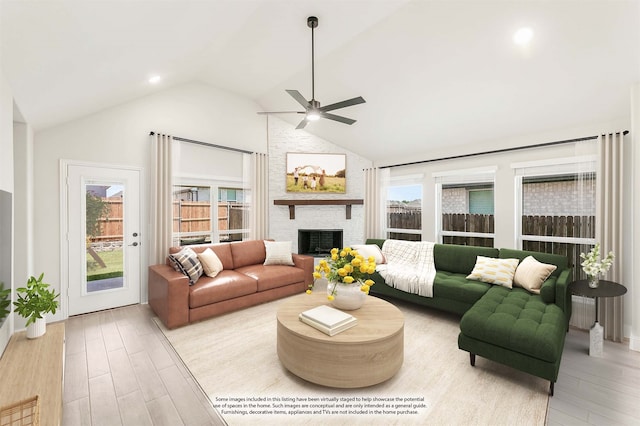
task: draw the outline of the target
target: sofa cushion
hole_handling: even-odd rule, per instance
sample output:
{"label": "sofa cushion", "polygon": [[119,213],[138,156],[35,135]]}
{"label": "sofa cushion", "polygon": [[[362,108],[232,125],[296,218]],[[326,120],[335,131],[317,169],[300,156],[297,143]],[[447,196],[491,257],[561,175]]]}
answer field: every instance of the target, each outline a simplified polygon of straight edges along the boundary
{"label": "sofa cushion", "polygon": [[562,354],[566,324],[563,312],[557,305],[544,303],[539,295],[532,294],[521,288],[509,289],[495,286],[491,288],[474,306],[465,313],[461,320],[460,325],[461,332],[468,337],[549,362],[556,362]]}
{"label": "sofa cushion", "polygon": [[213,278],[217,275],[224,269],[222,263],[214,251],[208,248],[202,252],[198,254],[198,258],[203,266],[204,272],[209,277]]}
{"label": "sofa cushion", "polygon": [[[232,257],[231,248],[229,243],[220,243],[216,244],[193,246],[189,247],[197,253],[202,253],[209,247],[218,257],[222,263],[224,269],[229,270],[234,269],[233,259]],[[171,254],[179,252],[181,249],[181,247],[173,247],[168,250]]]}
{"label": "sofa cushion", "polygon": [[257,290],[258,292],[301,282],[305,281],[304,269],[300,268],[282,265],[252,265],[236,269],[237,272],[244,274],[257,281]]}
{"label": "sofa cushion", "polygon": [[356,251],[366,259],[373,257],[377,265],[384,264],[386,260],[380,248],[377,244],[357,244],[355,245],[351,245],[351,248]]}
{"label": "sofa cushion", "polygon": [[476,263],[472,271],[466,278],[470,280],[476,280],[492,284],[500,285],[508,288],[512,288],[513,279],[519,260],[517,259],[503,259],[481,256],[477,256]]}
{"label": "sofa cushion", "polygon": [[264,263],[266,255],[265,246],[263,240],[249,240],[247,241],[236,242],[230,243],[231,251],[233,258],[234,269],[240,268],[244,266],[259,264]]}
{"label": "sofa cushion", "polygon": [[434,281],[434,297],[457,300],[471,305],[480,299],[489,289],[492,285],[478,281],[467,280],[464,274],[453,273],[445,271],[437,271]]}
{"label": "sofa cushion", "polygon": [[195,308],[226,300],[255,293],[257,290],[257,281],[250,277],[232,270],[222,270],[214,279],[206,276],[201,277],[196,284],[190,287],[189,296],[189,308]]}
{"label": "sofa cushion", "polygon": [[223,269],[228,270],[234,269],[235,265],[234,266],[233,258],[231,250],[231,243],[220,243],[222,244],[217,244],[209,246],[214,252],[218,257],[222,263]]}
{"label": "sofa cushion", "polygon": [[532,256],[527,256],[518,266],[515,272],[513,283],[514,286],[524,288],[530,292],[539,294],[541,286],[556,268],[557,270],[557,266],[539,262]]}
{"label": "sofa cushion", "polygon": [[190,285],[194,285],[203,273],[203,268],[196,253],[190,247],[186,247],[176,253],[169,255],[170,260],[178,267],[179,271],[188,277]]}
{"label": "sofa cushion", "polygon": [[538,261],[543,263],[555,265],[558,268],[550,275],[557,277],[563,270],[568,268],[568,259],[566,256],[554,254],[520,250],[501,248],[499,252],[499,258],[516,258],[521,261],[529,256],[533,256]]}
{"label": "sofa cushion", "polygon": [[543,284],[540,290],[540,295],[542,299],[545,303],[555,303],[556,299],[556,282],[558,278],[555,276],[551,275]]}
{"label": "sofa cushion", "polygon": [[434,260],[437,271],[447,271],[467,275],[471,273],[475,265],[477,256],[494,257],[498,257],[499,249],[484,247],[467,246],[448,244],[436,244],[434,248]]}
{"label": "sofa cushion", "polygon": [[271,241],[264,241],[265,250],[266,254],[265,256],[264,265],[286,265],[293,266],[294,264],[292,258],[291,245],[291,241],[283,241],[279,242]]}

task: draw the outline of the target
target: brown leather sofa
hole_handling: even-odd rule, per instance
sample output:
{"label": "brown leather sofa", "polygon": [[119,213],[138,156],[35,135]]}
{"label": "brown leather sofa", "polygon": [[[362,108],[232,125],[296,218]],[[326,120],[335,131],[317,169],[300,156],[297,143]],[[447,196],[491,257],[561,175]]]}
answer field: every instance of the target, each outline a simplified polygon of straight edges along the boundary
{"label": "brown leather sofa", "polygon": [[[190,286],[187,276],[175,270],[169,263],[149,266],[148,288],[149,305],[166,326],[171,329],[231,311],[255,305],[305,291],[308,285],[313,282],[314,259],[310,256],[291,254],[295,266],[277,265],[263,265],[266,253],[263,240],[251,240],[247,241],[197,246],[192,246],[193,251],[199,253],[210,247],[221,260],[224,269],[214,279],[203,274],[194,285]],[[179,252],[181,247],[170,248],[170,254]]]}

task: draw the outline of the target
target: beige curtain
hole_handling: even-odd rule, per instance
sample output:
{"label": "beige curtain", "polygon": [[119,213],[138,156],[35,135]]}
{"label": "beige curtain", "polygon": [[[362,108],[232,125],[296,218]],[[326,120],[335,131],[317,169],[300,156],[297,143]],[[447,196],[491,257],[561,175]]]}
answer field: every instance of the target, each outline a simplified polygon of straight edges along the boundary
{"label": "beige curtain", "polygon": [[150,265],[164,263],[172,243],[172,150],[173,140],[172,136],[151,133],[152,152],[151,167],[151,199],[149,204],[150,208],[151,228],[149,257],[150,255]]}
{"label": "beige curtain", "polygon": [[250,189],[252,197],[251,208],[251,230],[250,239],[264,239],[268,237],[268,223],[269,218],[268,213],[269,208],[268,201],[269,196],[268,191],[268,187],[269,167],[267,154],[259,153],[251,153],[250,169],[251,173],[250,182]]}
{"label": "beige curtain", "polygon": [[389,169],[371,168],[364,169],[364,190],[365,188],[364,199],[365,229],[365,239],[372,238],[385,238],[384,232],[385,222],[385,201],[384,196],[388,182],[389,173]]}
{"label": "beige curtain", "polygon": [[[603,256],[610,251],[614,251],[615,257],[614,262],[605,279],[625,285],[622,264],[623,243],[622,239],[623,231],[623,222],[622,187],[624,172],[623,166],[624,150],[624,133],[615,133],[600,136],[598,140],[598,167],[596,197],[596,241],[601,243],[601,252]],[[613,298],[600,298],[599,303],[599,316],[598,321],[604,326],[604,337],[610,340],[621,342],[623,338],[623,296]]]}

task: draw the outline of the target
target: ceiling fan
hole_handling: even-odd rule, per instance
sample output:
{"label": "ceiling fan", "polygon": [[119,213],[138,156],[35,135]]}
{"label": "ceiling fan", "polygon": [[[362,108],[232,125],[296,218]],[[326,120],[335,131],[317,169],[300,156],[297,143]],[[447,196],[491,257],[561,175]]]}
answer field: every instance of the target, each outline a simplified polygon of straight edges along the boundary
{"label": "ceiling fan", "polygon": [[304,118],[295,129],[303,129],[309,121],[315,121],[324,118],[336,121],[350,125],[356,122],[356,120],[341,116],[329,113],[331,111],[367,102],[362,97],[358,97],[339,102],[325,106],[321,106],[320,102],[315,99],[315,71],[314,30],[318,25],[318,18],[314,16],[307,17],[307,25],[311,28],[312,54],[312,98],[308,102],[298,90],[286,90],[286,92],[294,98],[298,103],[304,107],[305,111],[277,111],[259,112],[259,114],[267,114],[288,113],[305,114]]}

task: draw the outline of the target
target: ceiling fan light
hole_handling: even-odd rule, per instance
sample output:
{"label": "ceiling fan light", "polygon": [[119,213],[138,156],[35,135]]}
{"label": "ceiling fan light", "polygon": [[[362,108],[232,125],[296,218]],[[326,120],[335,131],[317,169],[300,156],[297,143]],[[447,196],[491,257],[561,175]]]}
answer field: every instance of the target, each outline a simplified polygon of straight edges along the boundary
{"label": "ceiling fan light", "polygon": [[317,111],[309,111],[306,115],[306,120],[309,121],[316,121],[320,119],[320,113]]}

